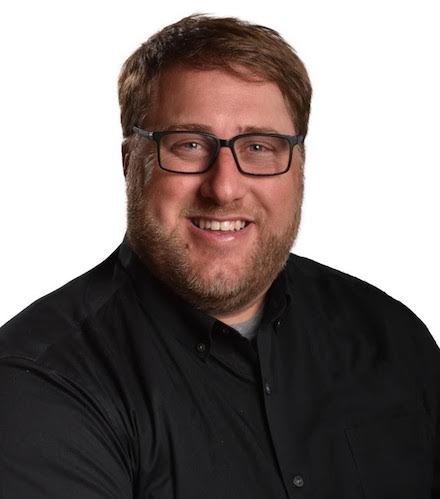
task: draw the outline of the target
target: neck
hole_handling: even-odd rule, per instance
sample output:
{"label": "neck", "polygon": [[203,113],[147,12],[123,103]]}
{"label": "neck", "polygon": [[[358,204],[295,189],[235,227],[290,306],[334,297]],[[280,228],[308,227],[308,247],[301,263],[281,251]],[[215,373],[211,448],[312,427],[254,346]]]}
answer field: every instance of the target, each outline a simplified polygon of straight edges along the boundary
{"label": "neck", "polygon": [[249,320],[257,314],[262,308],[264,304],[265,292],[263,295],[258,297],[255,301],[243,308],[229,313],[212,314],[213,317],[228,325],[238,324]]}

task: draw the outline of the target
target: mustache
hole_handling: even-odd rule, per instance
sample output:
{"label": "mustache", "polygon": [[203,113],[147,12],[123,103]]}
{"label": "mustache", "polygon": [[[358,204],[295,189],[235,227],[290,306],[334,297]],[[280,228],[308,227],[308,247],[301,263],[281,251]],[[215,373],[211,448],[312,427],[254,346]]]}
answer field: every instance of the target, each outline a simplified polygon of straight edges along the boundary
{"label": "mustache", "polygon": [[223,218],[227,218],[239,215],[245,219],[254,221],[259,220],[260,217],[258,212],[244,207],[242,202],[236,202],[223,206],[209,205],[207,204],[202,206],[200,205],[193,207],[182,209],[181,216],[185,218],[198,218],[202,217]]}

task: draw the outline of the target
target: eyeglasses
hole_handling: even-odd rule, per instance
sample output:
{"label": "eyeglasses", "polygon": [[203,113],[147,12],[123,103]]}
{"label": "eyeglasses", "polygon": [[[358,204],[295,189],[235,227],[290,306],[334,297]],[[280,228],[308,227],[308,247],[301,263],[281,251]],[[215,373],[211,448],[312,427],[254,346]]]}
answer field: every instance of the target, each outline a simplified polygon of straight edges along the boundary
{"label": "eyeglasses", "polygon": [[289,170],[291,163],[295,146],[304,142],[304,136],[300,135],[291,136],[272,133],[251,133],[241,134],[229,139],[220,139],[211,133],[187,131],[147,131],[135,126],[133,132],[156,142],[159,167],[170,172],[188,174],[198,174],[203,173],[210,169],[215,163],[221,147],[227,147],[231,149],[234,158],[238,169],[242,174],[258,176],[272,176],[284,174]]}

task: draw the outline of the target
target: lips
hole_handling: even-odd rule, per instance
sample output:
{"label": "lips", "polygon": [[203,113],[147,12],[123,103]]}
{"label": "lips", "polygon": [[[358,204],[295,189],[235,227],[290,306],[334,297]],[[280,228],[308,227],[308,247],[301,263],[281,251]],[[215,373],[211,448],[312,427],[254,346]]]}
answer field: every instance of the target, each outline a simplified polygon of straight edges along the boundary
{"label": "lips", "polygon": [[219,231],[226,232],[235,232],[240,231],[245,228],[248,223],[247,221],[241,219],[221,220],[217,220],[201,218],[195,218],[190,221],[197,227],[203,230]]}

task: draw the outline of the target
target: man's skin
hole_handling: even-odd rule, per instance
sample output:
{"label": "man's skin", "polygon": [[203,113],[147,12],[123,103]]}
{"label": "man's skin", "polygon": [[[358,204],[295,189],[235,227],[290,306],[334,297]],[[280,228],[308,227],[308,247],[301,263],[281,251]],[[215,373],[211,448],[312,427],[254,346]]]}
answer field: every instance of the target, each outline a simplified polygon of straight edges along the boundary
{"label": "man's skin", "polygon": [[[189,299],[212,316],[228,324],[240,323],[251,318],[261,309],[265,294],[284,263],[297,232],[300,216],[303,185],[303,157],[296,146],[290,170],[283,175],[270,177],[255,177],[243,175],[237,168],[231,150],[222,148],[214,165],[208,172],[195,175],[176,174],[164,171],[154,164],[145,181],[138,185],[145,163],[139,163],[139,149],[143,145],[136,142],[134,146],[123,148],[128,198],[142,200],[137,202],[138,218],[130,224],[128,234],[143,235],[143,246],[133,244],[152,270],[171,287],[185,292],[192,274],[202,292],[192,294]],[[176,129],[206,131],[227,139],[239,134],[254,131],[272,132],[295,136],[296,131],[284,98],[277,84],[252,78],[243,67],[243,78],[218,70],[203,71],[186,68],[175,67],[165,71],[159,82],[152,120],[146,125],[149,130],[172,130]],[[239,231],[203,230],[196,226],[200,219],[214,221],[246,221],[246,227]],[[185,270],[174,276],[171,269],[180,264]],[[159,244],[154,244],[152,233],[159,239]]]}

